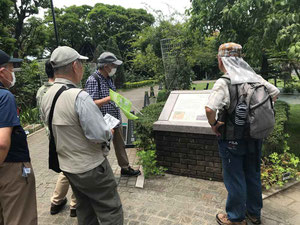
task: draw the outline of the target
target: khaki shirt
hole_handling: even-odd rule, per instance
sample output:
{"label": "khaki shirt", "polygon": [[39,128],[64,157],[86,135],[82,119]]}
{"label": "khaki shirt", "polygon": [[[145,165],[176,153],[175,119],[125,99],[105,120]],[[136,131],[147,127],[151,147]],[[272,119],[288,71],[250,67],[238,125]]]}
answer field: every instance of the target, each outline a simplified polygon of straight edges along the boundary
{"label": "khaki shirt", "polygon": [[48,90],[49,88],[53,86],[53,82],[44,82],[44,85],[39,88],[36,95],[37,107],[39,111],[40,118],[46,130],[47,135],[49,136],[49,130],[47,124],[44,123],[41,116],[41,105],[42,99],[45,94]]}

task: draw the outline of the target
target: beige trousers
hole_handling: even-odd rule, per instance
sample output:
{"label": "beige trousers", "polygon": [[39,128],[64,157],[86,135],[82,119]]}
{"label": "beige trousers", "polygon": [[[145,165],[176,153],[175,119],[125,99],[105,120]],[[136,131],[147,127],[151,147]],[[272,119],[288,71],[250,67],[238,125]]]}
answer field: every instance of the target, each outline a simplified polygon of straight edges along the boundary
{"label": "beige trousers", "polygon": [[[61,172],[58,177],[55,189],[52,197],[51,198],[51,203],[58,205],[63,201],[67,194],[69,187],[69,182],[65,175]],[[77,201],[72,191],[70,206],[71,209],[75,209],[76,207]]]}
{"label": "beige trousers", "polygon": [[119,127],[114,129],[113,142],[115,150],[115,153],[117,158],[118,164],[121,168],[128,168],[129,164],[129,162],[127,154],[125,149],[125,145],[123,137],[123,131],[122,126]]}
{"label": "beige trousers", "polygon": [[[34,173],[32,169],[31,163],[27,162],[20,162],[12,163],[6,162],[0,165],[0,225],[37,225],[37,214],[36,195],[35,178]],[[27,177],[23,177],[22,175],[23,165],[31,170]]]}

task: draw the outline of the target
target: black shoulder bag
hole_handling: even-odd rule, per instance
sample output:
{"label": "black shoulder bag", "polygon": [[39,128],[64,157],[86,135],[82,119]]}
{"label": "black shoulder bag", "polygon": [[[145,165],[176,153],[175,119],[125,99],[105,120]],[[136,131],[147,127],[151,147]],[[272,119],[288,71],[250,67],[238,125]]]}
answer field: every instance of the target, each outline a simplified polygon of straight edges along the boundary
{"label": "black shoulder bag", "polygon": [[66,86],[62,86],[58,91],[55,96],[52,103],[49,115],[48,127],[50,132],[49,147],[49,161],[48,159],[49,165],[49,169],[51,169],[56,172],[60,174],[61,170],[59,166],[59,163],[56,148],[55,142],[53,134],[52,125],[53,116],[55,105],[59,97],[64,91],[69,89],[70,88],[74,88],[74,86],[72,85],[67,85],[67,88]]}

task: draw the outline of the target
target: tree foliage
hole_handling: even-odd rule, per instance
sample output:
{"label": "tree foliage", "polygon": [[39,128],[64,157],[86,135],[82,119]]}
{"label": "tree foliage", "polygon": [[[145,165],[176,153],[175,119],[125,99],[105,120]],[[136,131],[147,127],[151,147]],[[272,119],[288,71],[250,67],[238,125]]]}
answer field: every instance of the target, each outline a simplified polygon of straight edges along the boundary
{"label": "tree foliage", "polygon": [[[59,45],[64,45],[69,46],[77,50],[78,52],[83,53],[82,50],[87,42],[92,42],[89,33],[89,28],[87,22],[87,17],[88,13],[92,10],[92,7],[87,5],[78,6],[74,6],[66,7],[61,9],[55,8],[55,13],[58,33],[59,35]],[[46,14],[45,22],[49,28],[49,35],[50,35],[48,47],[50,52],[56,48],[56,40],[55,36],[51,10],[49,9]],[[88,55],[89,55],[94,51],[91,49]]]}
{"label": "tree foliage", "polygon": [[39,10],[40,7],[45,8],[49,7],[50,2],[47,0],[23,0],[20,2],[17,0],[12,0],[14,9],[13,14],[13,19],[14,23],[13,32],[14,37],[16,40],[16,48],[14,54],[16,56],[23,56],[21,52],[19,52],[23,49],[21,48],[24,41],[24,38],[28,38],[26,36],[22,35],[24,27],[25,19],[31,16],[32,15],[38,14]]}
{"label": "tree foliage", "polygon": [[110,38],[115,38],[116,42],[118,45],[120,51],[125,57],[130,50],[130,43],[133,37],[137,36],[138,32],[142,31],[146,27],[151,26],[154,22],[154,17],[142,9],[126,9],[120,6],[110,5],[106,5],[101,3],[97,3],[88,15],[88,22],[93,42],[93,44],[97,46],[99,44],[105,45],[106,41]]}
{"label": "tree foliage", "polygon": [[0,48],[9,54],[10,54],[13,52],[16,39],[11,36],[10,31],[10,25],[11,21],[9,16],[12,11],[12,9],[13,3],[9,0],[1,0],[0,3]]}
{"label": "tree foliage", "polygon": [[16,72],[16,85],[12,88],[12,92],[13,92],[16,98],[18,105],[22,108],[20,109],[30,108],[34,108],[36,105],[36,95],[37,91],[41,84],[40,77],[40,73],[41,73],[38,62],[34,61],[30,63],[24,62],[22,64],[22,71],[20,72]]}
{"label": "tree foliage", "polygon": [[220,42],[225,42],[232,41],[237,42],[243,45],[246,58],[254,65],[262,68],[268,66],[263,64],[269,62],[265,59],[270,58],[270,52],[274,53],[283,52],[289,61],[299,61],[299,54],[300,50],[299,45],[300,23],[300,11],[299,2],[295,0],[232,0],[228,1],[218,0],[193,0],[190,12],[191,18],[191,30],[198,31],[202,38],[209,36],[216,31],[220,32],[219,38]]}

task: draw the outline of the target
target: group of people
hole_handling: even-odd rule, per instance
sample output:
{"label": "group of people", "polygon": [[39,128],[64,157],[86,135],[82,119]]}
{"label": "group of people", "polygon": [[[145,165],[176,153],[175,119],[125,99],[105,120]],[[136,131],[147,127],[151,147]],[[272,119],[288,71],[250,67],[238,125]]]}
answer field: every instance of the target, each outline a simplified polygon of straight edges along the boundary
{"label": "group of people", "polygon": [[[66,46],[62,46],[55,49],[45,67],[49,80],[39,90],[37,94],[37,101],[41,117],[45,124],[50,143],[54,143],[54,149],[50,145],[49,156],[57,158],[56,165],[60,172],[51,201],[50,213],[55,214],[61,211],[67,201],[66,196],[70,184],[73,192],[70,204],[70,216],[77,216],[79,225],[123,225],[123,211],[114,175],[107,158],[110,148],[110,142],[113,142],[118,162],[123,176],[138,176],[141,172],[130,167],[124,144],[120,111],[109,95],[109,89],[117,91],[112,78],[121,62],[113,53],[107,52],[102,53],[98,59],[97,70],[86,80],[85,91],[78,87],[84,72],[83,62],[89,58],[79,54],[76,50]],[[20,123],[16,102],[14,97],[9,90],[15,83],[14,64],[23,60],[12,58],[0,49],[0,225],[37,225],[37,219],[35,179],[33,170],[31,165],[26,135]],[[246,216],[255,224],[260,224],[261,211],[262,205],[259,160],[252,160],[260,157],[262,140],[258,139],[242,139],[235,141],[219,138],[219,147],[223,168],[224,182],[228,192],[228,197],[226,205],[226,214],[217,214],[216,219],[219,225],[246,225]],[[227,79],[218,79],[213,88],[206,109],[208,121],[216,135],[220,136],[219,128],[227,124],[216,119],[217,112],[227,109],[231,106],[229,87],[235,76],[243,76],[243,71],[239,74],[232,73],[227,58],[235,58],[241,60],[241,46],[234,43],[220,45],[218,57],[219,67]],[[265,85],[274,101],[279,93],[278,89],[250,70],[248,63],[246,69],[253,77],[257,76],[261,82]],[[105,122],[103,116],[108,113],[121,121],[115,128],[110,129]],[[49,160],[51,169],[55,160]]]}
{"label": "group of people", "polygon": [[[55,214],[61,211],[67,201],[66,196],[70,184],[73,192],[70,204],[70,216],[77,216],[79,225],[107,225],[111,224],[118,225],[123,224],[123,211],[113,172],[106,157],[110,149],[110,142],[113,142],[118,162],[121,168],[121,176],[138,176],[141,172],[130,167],[122,134],[122,123],[120,110],[115,103],[110,100],[109,89],[116,90],[112,77],[116,70],[123,62],[117,59],[113,53],[105,52],[98,58],[97,71],[88,78],[86,85],[87,92],[77,87],[83,76],[84,69],[83,64],[88,58],[79,54],[76,50],[66,46],[62,46],[55,49],[52,53],[49,61],[44,66],[49,79],[37,92],[37,102],[42,120],[44,121],[49,139],[53,136],[55,145],[55,152],[58,159],[60,172],[51,201],[50,213]],[[0,185],[0,225],[16,225],[20,224],[31,225],[37,224],[36,194],[34,173],[31,167],[26,135],[20,123],[16,102],[13,96],[8,89],[14,85],[15,79],[13,64],[22,60],[9,57],[5,52],[0,51],[0,105],[1,109],[0,130],[0,172],[1,176]],[[108,127],[103,118],[107,112],[121,121],[113,130]]]}

